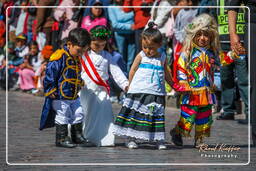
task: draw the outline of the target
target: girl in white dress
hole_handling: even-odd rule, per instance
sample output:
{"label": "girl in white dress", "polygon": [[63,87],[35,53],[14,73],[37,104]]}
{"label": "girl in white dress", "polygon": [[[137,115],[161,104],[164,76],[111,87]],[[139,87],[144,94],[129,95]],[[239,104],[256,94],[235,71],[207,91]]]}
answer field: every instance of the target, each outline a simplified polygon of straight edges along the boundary
{"label": "girl in white dress", "polygon": [[148,28],[142,32],[142,50],[136,57],[129,74],[129,83],[130,83],[128,92],[123,104],[122,108],[116,118],[113,128],[113,133],[118,136],[122,136],[127,138],[126,146],[131,149],[139,148],[136,142],[137,139],[152,142],[157,142],[157,146],[159,150],[166,149],[165,142],[165,119],[164,115],[165,103],[165,97],[166,93],[165,88],[165,79],[171,86],[173,83],[169,68],[168,68],[165,54],[160,54],[158,51],[162,44],[162,33],[156,28],[154,23],[150,21]]}
{"label": "girl in white dress", "polygon": [[103,50],[111,33],[105,26],[96,26],[90,31],[91,35],[91,42],[90,49],[87,54],[84,55],[81,60],[82,66],[82,77],[85,82],[85,87],[81,91],[80,97],[82,106],[85,114],[84,129],[84,136],[90,141],[98,146],[114,146],[114,136],[111,130],[113,123],[113,116],[112,107],[109,95],[109,87],[107,81],[109,77],[108,73],[111,73],[115,81],[119,86],[121,88],[126,91],[128,88],[128,81],[124,74],[118,66],[114,61],[110,53]]}

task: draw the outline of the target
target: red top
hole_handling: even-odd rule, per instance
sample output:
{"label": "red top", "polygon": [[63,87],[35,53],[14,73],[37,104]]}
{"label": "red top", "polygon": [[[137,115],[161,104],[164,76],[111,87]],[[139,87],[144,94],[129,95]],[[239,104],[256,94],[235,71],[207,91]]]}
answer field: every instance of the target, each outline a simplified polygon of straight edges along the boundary
{"label": "red top", "polygon": [[[134,29],[137,29],[144,28],[150,18],[150,13],[145,12],[141,9],[143,8],[137,7],[139,8],[136,7],[132,8],[124,8],[122,9],[126,12],[129,12],[134,11],[134,21],[135,25]],[[141,5],[143,1],[143,0],[128,0],[124,0],[124,2],[123,6],[141,6]],[[153,5],[154,0],[144,0],[144,1],[144,2],[149,3],[151,3]]]}

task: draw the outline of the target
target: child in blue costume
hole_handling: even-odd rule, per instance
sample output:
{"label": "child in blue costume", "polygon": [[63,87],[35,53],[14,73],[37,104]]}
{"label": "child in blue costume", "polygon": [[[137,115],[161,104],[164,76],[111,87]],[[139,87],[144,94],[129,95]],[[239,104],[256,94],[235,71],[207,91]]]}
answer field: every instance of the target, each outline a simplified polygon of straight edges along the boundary
{"label": "child in blue costume", "polygon": [[[77,28],[70,31],[67,42],[63,49],[59,49],[51,55],[50,60],[47,66],[46,71],[46,75],[44,81],[45,102],[42,113],[40,125],[40,130],[51,127],[56,126],[56,146],[70,148],[75,147],[77,143],[85,146],[92,145],[82,136],[82,124],[84,117],[83,111],[80,102],[80,98],[78,97],[78,93],[81,88],[84,84],[81,75],[81,65],[79,59],[82,55],[88,48],[91,41],[89,33],[85,30],[81,28]],[[71,136],[72,140],[68,137],[68,124],[71,124]]]}

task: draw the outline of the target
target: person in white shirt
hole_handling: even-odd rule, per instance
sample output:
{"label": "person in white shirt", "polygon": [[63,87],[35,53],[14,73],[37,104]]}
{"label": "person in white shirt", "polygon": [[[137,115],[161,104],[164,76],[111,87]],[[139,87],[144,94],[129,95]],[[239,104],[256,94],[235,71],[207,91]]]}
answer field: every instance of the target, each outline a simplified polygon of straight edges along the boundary
{"label": "person in white shirt", "polygon": [[113,116],[112,107],[109,95],[109,91],[110,89],[107,81],[109,77],[108,73],[110,72],[113,78],[118,85],[126,92],[128,88],[128,80],[122,71],[114,61],[111,54],[103,50],[111,33],[107,28],[108,27],[98,25],[91,29],[90,33],[92,42],[91,40],[90,50],[83,56],[81,60],[82,66],[82,78],[84,81],[86,86],[82,89],[80,94],[81,102],[85,115],[84,126],[85,124],[84,132],[84,136],[91,142],[98,146],[114,146],[114,136],[111,130],[113,123]]}

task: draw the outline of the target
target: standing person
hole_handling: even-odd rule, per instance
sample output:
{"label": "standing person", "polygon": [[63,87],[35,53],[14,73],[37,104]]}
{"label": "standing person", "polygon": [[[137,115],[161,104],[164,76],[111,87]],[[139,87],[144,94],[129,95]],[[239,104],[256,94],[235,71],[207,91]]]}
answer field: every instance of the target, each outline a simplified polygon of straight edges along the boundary
{"label": "standing person", "polygon": [[[250,52],[249,56],[250,62],[250,86],[251,84],[250,91],[250,114],[252,125],[252,135],[253,145],[255,148],[256,144],[256,92],[256,75],[255,77],[256,70],[256,66],[255,68],[256,62],[256,42],[255,38],[251,37],[251,40],[247,37],[253,35],[256,31],[256,1],[254,0],[242,1],[243,0],[233,0],[235,1],[230,1],[230,6],[237,6],[241,5],[242,2],[244,2],[244,5],[250,8],[250,34],[248,35],[249,28],[247,27],[245,35],[246,35],[245,42],[245,48],[248,48],[248,45],[250,45]],[[238,13],[238,9],[229,9],[228,14],[229,27],[230,35],[230,41],[231,49],[235,51],[237,54],[242,53],[244,48],[240,48],[243,47],[243,46],[239,37],[236,33],[236,20],[238,16],[237,13]],[[239,122],[247,124],[249,120],[244,120],[244,122]],[[246,12],[245,16],[248,16],[248,12]],[[248,17],[247,20],[248,22]]]}
{"label": "standing person", "polygon": [[169,84],[173,84],[167,63],[166,56],[164,53],[160,54],[158,50],[162,45],[162,35],[153,22],[151,22],[146,30],[142,34],[142,50],[136,57],[129,73],[129,80],[130,86],[122,107],[115,121],[113,131],[115,135],[127,137],[128,139],[126,146],[131,149],[139,148],[135,140],[140,139],[152,142],[157,140],[157,146],[160,151],[167,148],[164,143],[165,137],[165,118],[164,114],[165,104],[165,79]]}
{"label": "standing person", "polygon": [[[135,55],[135,47],[134,32],[133,28],[134,22],[134,15],[133,11],[126,13],[124,12],[122,7],[117,7],[119,8],[108,8],[108,11],[109,19],[111,22],[112,29],[114,30],[114,34],[117,46],[119,51],[122,55],[127,65],[127,70],[125,71],[129,73],[130,68],[133,62]],[[123,0],[114,0],[112,6],[123,6]]]}
{"label": "standing person", "polygon": [[[54,10],[54,14],[53,12],[54,17],[58,22],[62,22],[63,23],[61,26],[61,36],[58,37],[62,40],[67,37],[68,37],[69,32],[73,29],[78,27],[78,22],[77,22],[72,19],[75,12],[79,8],[73,8],[68,6],[78,6],[80,2],[79,0],[62,0],[58,7],[55,9]],[[68,7],[64,8],[62,8],[66,6]]]}
{"label": "standing person", "polygon": [[[43,32],[45,35],[46,42],[45,45],[51,45],[52,43],[52,26],[54,22],[53,15],[52,17],[52,12],[53,8],[37,8],[36,19],[36,31],[37,37],[40,32]],[[34,2],[34,5],[41,6],[54,6],[57,0],[47,0],[41,1],[41,0],[37,2],[39,3]]]}
{"label": "standing person", "polygon": [[[246,114],[246,119],[248,116],[248,68],[247,57],[244,57],[244,54],[236,54],[242,56],[238,58],[235,58],[233,62],[228,65],[224,65],[220,67],[221,85],[221,104],[223,111],[220,116],[217,117],[217,120],[235,120],[236,102],[236,94],[240,94],[245,107],[244,113]],[[212,2],[217,6],[221,6],[221,8],[214,9],[217,15],[216,18],[218,22],[218,26],[220,38],[221,47],[224,52],[224,55],[227,56],[228,52],[232,50],[232,48],[230,45],[232,37],[229,36],[228,21],[227,19],[228,15],[228,9],[224,9],[230,2],[223,0],[217,0]],[[245,16],[244,9],[240,9],[239,12],[238,26],[239,30],[237,30],[236,35],[239,35],[239,39],[244,42],[245,24]],[[240,122],[242,121],[237,121]]]}
{"label": "standing person", "polygon": [[213,87],[214,62],[218,54],[219,44],[217,25],[213,17],[207,14],[202,14],[192,20],[192,23],[185,27],[186,37],[182,52],[178,60],[177,73],[178,84],[180,87],[178,91],[184,92],[181,98],[181,114],[180,119],[175,127],[170,132],[174,144],[181,147],[183,144],[182,136],[189,137],[194,124],[195,124],[195,146],[203,142],[203,137],[209,137],[212,122],[212,105],[215,104],[215,96],[213,92],[214,86]]}
{"label": "standing person", "polygon": [[[44,81],[45,102],[42,113],[40,124],[40,130],[50,127],[56,126],[56,146],[61,147],[71,148],[76,146],[76,144],[81,144],[86,146],[92,144],[89,144],[82,134],[82,124],[84,117],[83,111],[80,102],[80,98],[78,97],[78,93],[81,88],[84,84],[81,75],[81,66],[79,60],[81,56],[87,49],[90,43],[90,37],[89,33],[85,30],[81,28],[77,28],[70,31],[67,42],[63,49],[60,49],[54,52],[51,57],[46,69],[46,75]],[[68,124],[71,124],[71,135],[72,141],[68,135]]]}
{"label": "standing person", "polygon": [[141,7],[142,8],[138,7],[129,8],[125,7],[123,8],[124,12],[129,12],[133,11],[134,13],[134,24],[132,28],[135,32],[135,47],[136,51],[135,54],[138,54],[141,50],[141,34],[148,21],[150,18],[150,10],[151,10],[150,6],[154,5],[153,4],[154,0],[124,0],[123,6],[149,6],[149,7],[145,8]]}
{"label": "standing person", "polygon": [[85,82],[86,86],[81,91],[80,98],[81,96],[81,102],[85,115],[86,113],[85,123],[84,134],[87,139],[92,142],[98,146],[114,146],[114,136],[111,130],[113,123],[113,114],[112,107],[109,95],[109,86],[107,82],[109,78],[109,71],[120,88],[126,91],[128,87],[128,81],[124,74],[115,62],[113,57],[106,51],[103,50],[110,36],[111,32],[104,26],[96,26],[90,30],[91,36],[91,42],[90,49],[87,54],[84,55],[81,62],[82,62],[83,70],[82,77]]}

